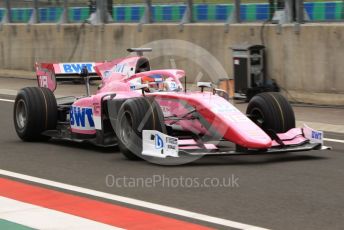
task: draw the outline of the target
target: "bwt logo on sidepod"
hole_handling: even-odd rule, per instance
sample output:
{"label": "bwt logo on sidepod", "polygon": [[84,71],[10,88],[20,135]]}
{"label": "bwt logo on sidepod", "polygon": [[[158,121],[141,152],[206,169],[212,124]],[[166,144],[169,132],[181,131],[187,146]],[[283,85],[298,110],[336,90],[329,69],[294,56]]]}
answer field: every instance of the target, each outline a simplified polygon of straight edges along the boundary
{"label": "bwt logo on sidepod", "polygon": [[92,63],[64,63],[66,64],[61,64],[62,66],[61,70],[65,73],[80,73],[83,67],[86,66],[89,73],[90,72],[94,72],[93,66],[95,65]]}
{"label": "bwt logo on sidepod", "polygon": [[72,106],[70,110],[70,125],[73,127],[85,130],[89,130],[87,129],[93,130],[95,126],[94,123],[93,116],[93,112],[92,108],[84,108]]}

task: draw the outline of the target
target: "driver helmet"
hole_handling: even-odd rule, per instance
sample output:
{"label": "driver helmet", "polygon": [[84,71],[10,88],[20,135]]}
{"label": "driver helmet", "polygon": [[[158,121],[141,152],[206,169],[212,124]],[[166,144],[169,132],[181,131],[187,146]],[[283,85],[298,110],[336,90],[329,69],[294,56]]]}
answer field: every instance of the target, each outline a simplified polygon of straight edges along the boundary
{"label": "driver helmet", "polygon": [[159,74],[154,74],[156,75],[145,76],[141,78],[142,82],[142,84],[148,84],[150,91],[160,91],[165,89],[164,78],[163,76]]}

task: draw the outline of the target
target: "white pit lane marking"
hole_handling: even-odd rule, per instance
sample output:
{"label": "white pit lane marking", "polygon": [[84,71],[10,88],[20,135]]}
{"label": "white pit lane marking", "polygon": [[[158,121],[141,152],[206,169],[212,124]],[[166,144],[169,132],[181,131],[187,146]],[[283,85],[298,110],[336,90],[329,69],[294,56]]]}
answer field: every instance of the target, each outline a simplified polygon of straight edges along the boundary
{"label": "white pit lane marking", "polygon": [[76,192],[115,201],[123,203],[137,206],[142,207],[153,210],[159,211],[193,219],[215,224],[229,227],[238,229],[253,230],[262,230],[267,229],[260,227],[237,222],[229,220],[206,215],[171,207],[157,204],[140,200],[122,196],[111,194],[89,189],[71,185],[62,183],[40,178],[17,173],[0,169],[0,175],[6,176],[36,183],[46,185],[53,187]]}
{"label": "white pit lane marking", "polygon": [[344,140],[333,139],[327,138],[323,138],[324,141],[332,142],[343,143],[344,143]]}
{"label": "white pit lane marking", "polygon": [[14,103],[15,101],[16,100],[4,99],[0,99],[0,101],[9,102],[10,102]]}
{"label": "white pit lane marking", "polygon": [[54,229],[58,230],[69,229],[82,229],[117,230],[121,230],[123,229],[102,223],[85,218],[58,211],[31,204],[0,196],[0,215],[2,219],[36,229]]}

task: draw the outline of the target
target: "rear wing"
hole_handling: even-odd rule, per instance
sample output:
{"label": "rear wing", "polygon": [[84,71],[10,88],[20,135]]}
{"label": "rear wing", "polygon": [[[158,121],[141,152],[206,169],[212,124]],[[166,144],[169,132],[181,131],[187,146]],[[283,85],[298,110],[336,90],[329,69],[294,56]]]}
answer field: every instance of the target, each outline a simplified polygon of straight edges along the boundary
{"label": "rear wing", "polygon": [[36,63],[35,65],[36,73],[38,84],[41,87],[49,88],[51,91],[55,91],[57,86],[57,82],[62,81],[72,81],[77,80],[82,78],[80,75],[82,68],[86,67],[88,71],[90,79],[95,79],[99,80],[101,79],[97,74],[94,68],[97,65],[102,64],[102,62],[79,62],[77,63]]}

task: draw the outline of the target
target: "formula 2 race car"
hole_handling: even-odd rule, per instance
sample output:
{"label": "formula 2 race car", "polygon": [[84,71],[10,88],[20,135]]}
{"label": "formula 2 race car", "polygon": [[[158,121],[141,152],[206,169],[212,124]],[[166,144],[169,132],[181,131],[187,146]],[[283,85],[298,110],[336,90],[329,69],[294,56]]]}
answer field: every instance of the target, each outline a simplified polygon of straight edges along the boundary
{"label": "formula 2 race car", "polygon": [[[149,60],[142,54],[152,50],[148,48],[131,48],[128,52],[136,52],[136,55],[107,62],[95,63],[44,63],[36,64],[36,72],[39,87],[27,87],[20,90],[16,98],[14,108],[14,123],[17,134],[23,141],[43,141],[52,138],[81,142],[86,141],[103,147],[118,145],[121,152],[130,160],[157,158],[177,158],[187,155],[191,156],[274,153],[303,151],[328,148],[322,145],[323,133],[306,127],[295,128],[295,119],[293,110],[288,101],[280,94],[271,92],[258,94],[251,99],[248,105],[246,115],[242,113],[228,101],[226,93],[212,87],[211,83],[199,82],[200,91],[194,92],[187,91],[180,80],[185,74],[184,70],[174,69],[151,70]],[[85,80],[87,96],[55,98],[53,93],[59,81],[72,81],[81,78]],[[101,79],[101,83],[96,94],[90,95],[89,80],[93,78]]]}

